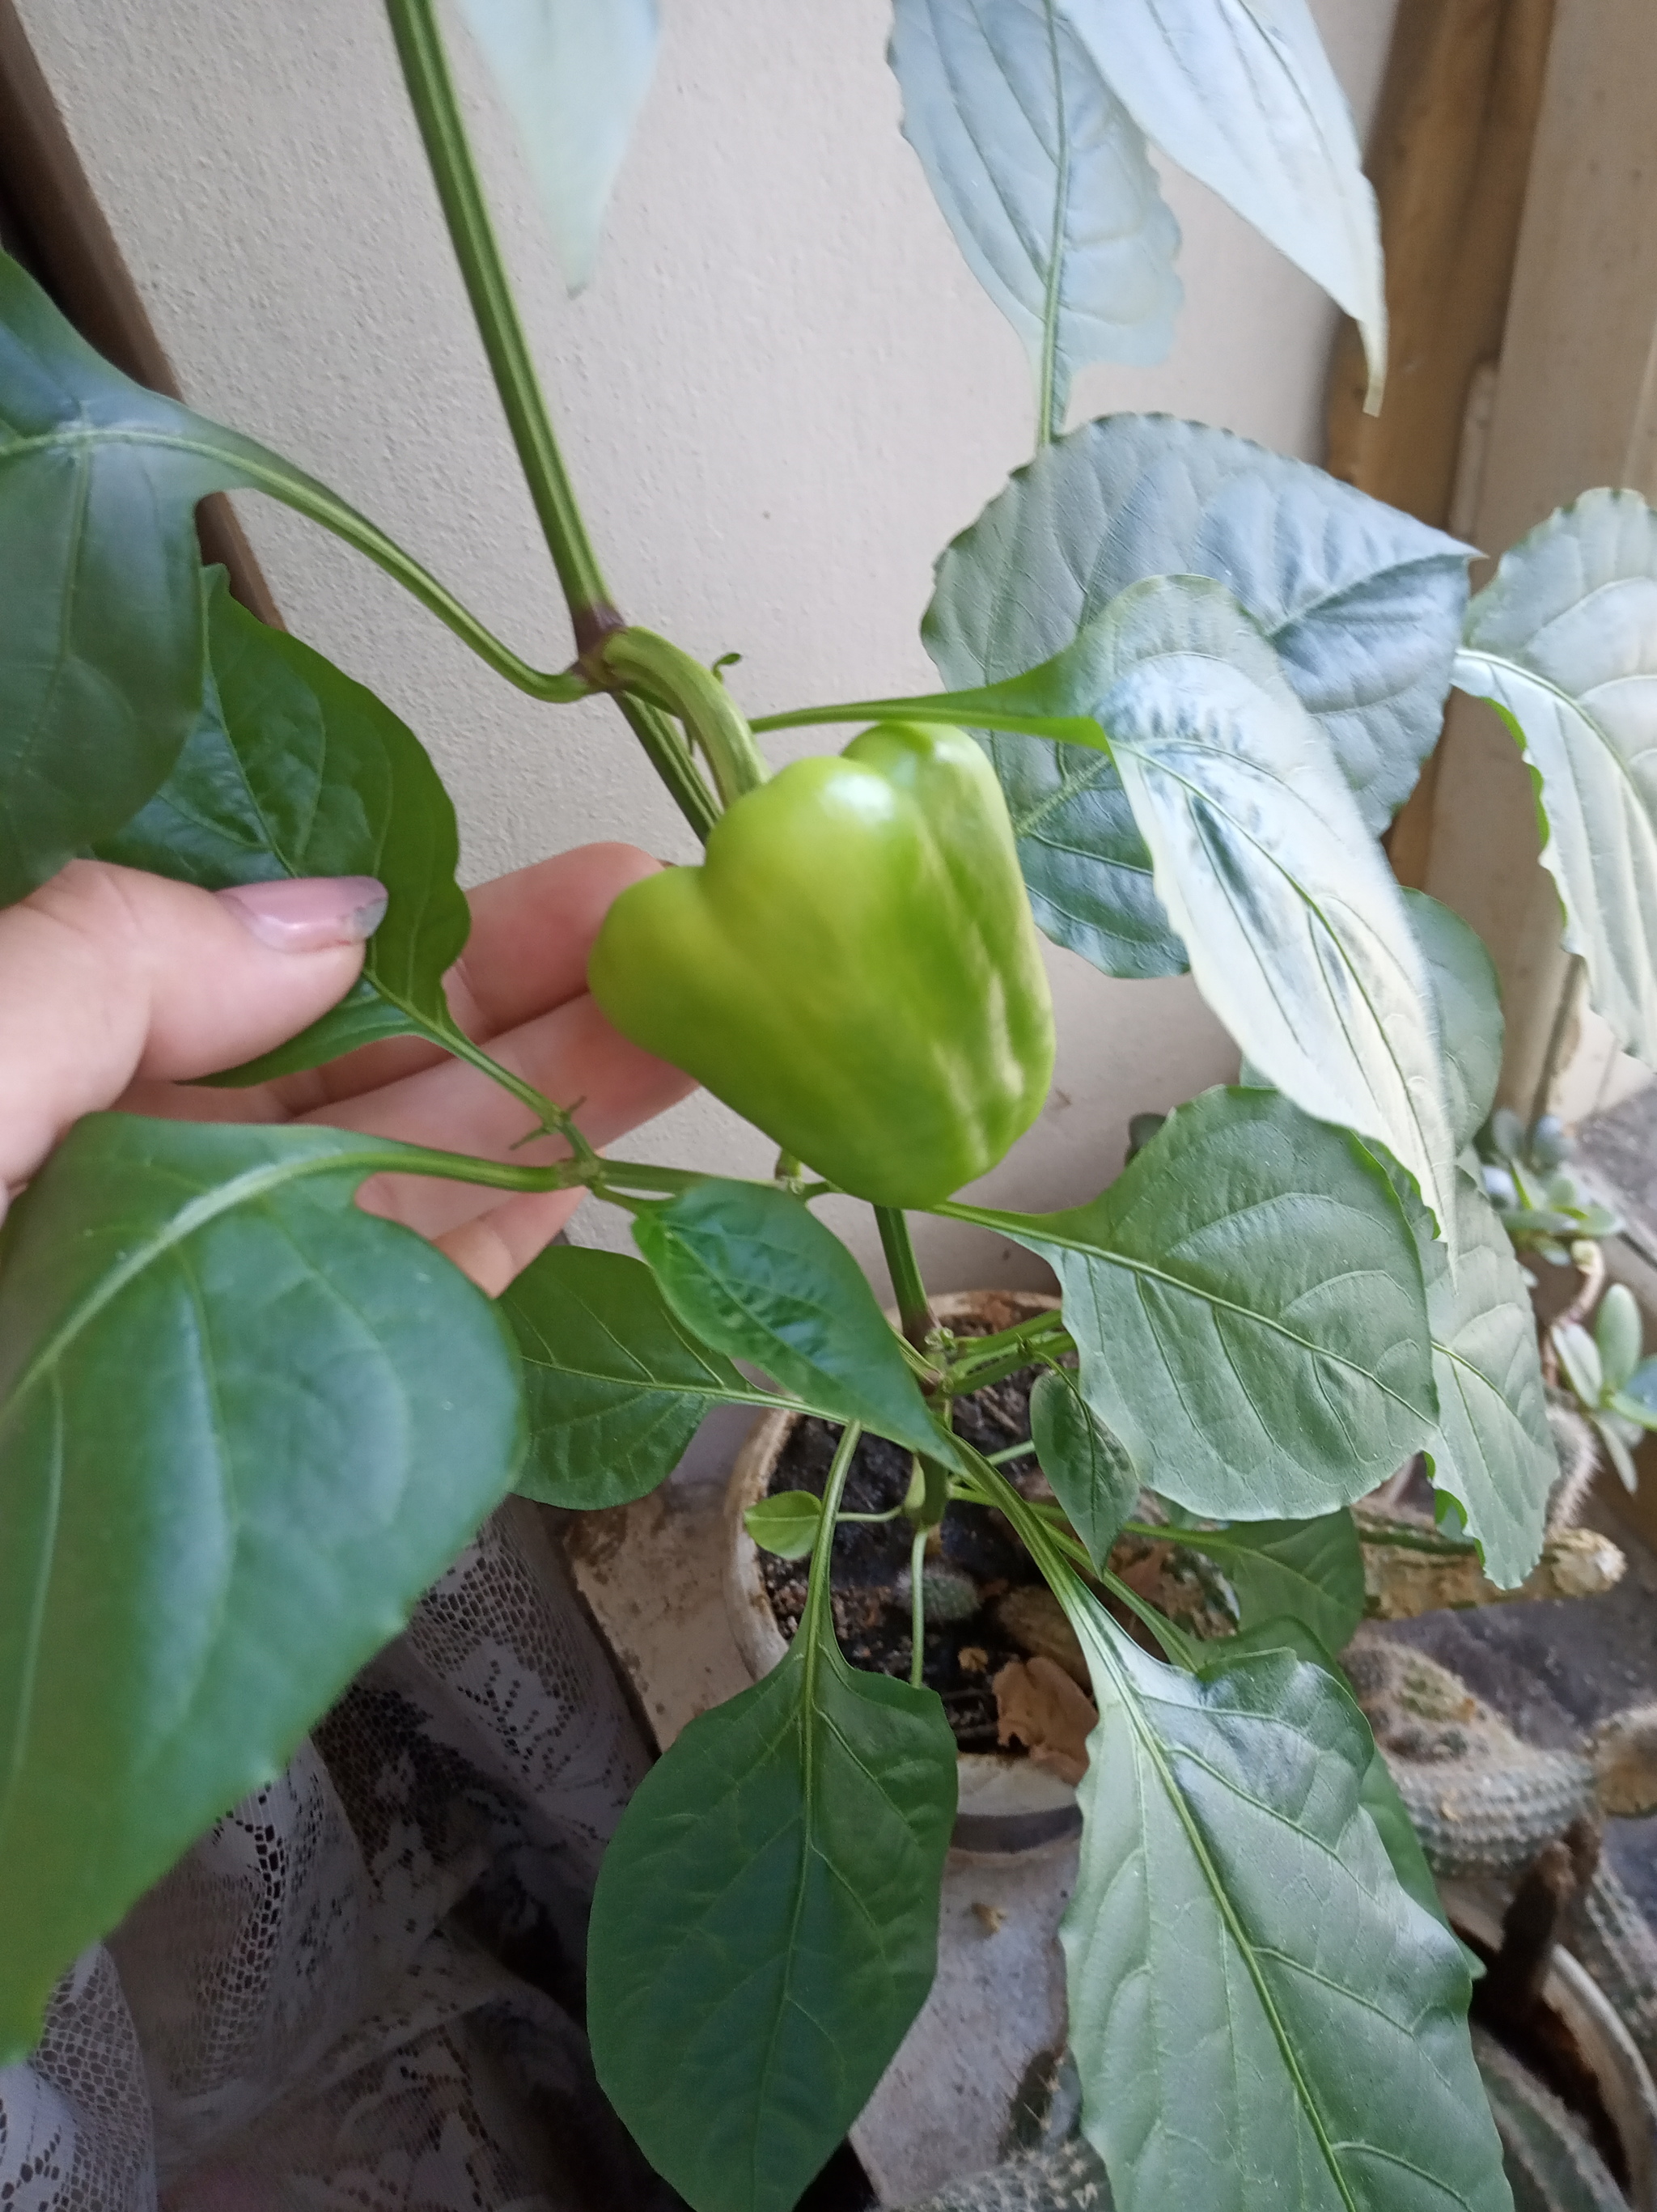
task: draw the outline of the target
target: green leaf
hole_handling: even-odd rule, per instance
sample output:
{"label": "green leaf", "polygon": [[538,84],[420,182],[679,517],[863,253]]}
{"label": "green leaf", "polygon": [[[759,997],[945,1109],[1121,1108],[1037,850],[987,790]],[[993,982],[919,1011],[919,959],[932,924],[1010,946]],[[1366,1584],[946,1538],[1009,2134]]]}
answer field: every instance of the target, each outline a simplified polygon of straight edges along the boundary
{"label": "green leaf", "polygon": [[1241,1629],[1245,1632],[1263,1623],[1288,1617],[1304,1624],[1326,1651],[1339,1652],[1350,1639],[1364,1614],[1365,1589],[1361,1548],[1350,1513],[1343,1510],[1309,1520],[1244,1522],[1222,1529],[1182,1529],[1177,1540],[1214,1559],[1223,1569],[1239,1601]]}
{"label": "green leaf", "polygon": [[[1153,575],[1200,574],[1224,582],[1272,643],[1297,696],[1322,726],[1370,831],[1385,829],[1437,739],[1467,591],[1466,548],[1300,461],[1283,458],[1229,433],[1162,416],[1122,415],[1089,423],[1035,456],[944,554],[922,635],[947,684],[956,689],[1008,679],[1058,654],[1124,590]],[[1094,880],[1101,913],[1120,910],[1132,943],[1147,913],[1149,855],[1108,842],[1125,830],[1115,779],[1093,769],[1084,792],[1067,800],[1061,780],[1082,766],[1038,738],[994,738],[991,748],[1015,816],[1041,813],[1025,860],[1034,893],[1054,884],[1055,915],[1083,915],[1083,888]],[[1096,951],[1079,929],[1068,935],[1043,920],[1051,934],[1108,969],[1108,928]],[[1172,965],[1124,968],[1122,973],[1174,972],[1178,940]]]}
{"label": "green leaf", "polygon": [[589,2031],[600,2081],[648,2160],[697,2212],[787,2212],[862,2109],[928,1992],[935,1966],[942,1869],[956,1811],[956,1746],[936,1694],[885,1676],[851,1670],[811,1611],[783,1662],[755,1687],[690,1723],[640,1785],[608,1850],[598,1878],[589,1937]]}
{"label": "green leaf", "polygon": [[1137,1649],[1086,1591],[1075,1589],[1065,1604],[1086,1652],[1100,1716],[1080,1792],[1084,1824],[1078,1881],[1059,1933],[1067,1958],[1071,2041],[1083,2081],[1084,2131],[1107,2164],[1120,2212],[1356,2212],[1405,2207],[1511,2212],[1500,2151],[1467,2043],[1468,1973],[1453,1936],[1399,1887],[1362,1796],[1374,1746],[1361,1714],[1327,1672],[1280,1652],[1247,1661],[1206,1681],[1161,1664]]}
{"label": "green leaf", "polygon": [[1096,708],[1142,832],[1155,857],[1158,891],[1186,942],[1202,994],[1251,1059],[1309,1115],[1380,1138],[1414,1176],[1446,1236],[1452,1237],[1455,1152],[1430,978],[1395,883],[1309,719],[1281,677],[1275,655],[1220,585],[1172,578],[1133,587],[1098,624],[1102,675],[1115,675]]}
{"label": "green leaf", "polygon": [[492,1305],[425,1242],[353,1204],[363,1178],[422,1157],[381,1139],[315,1127],[268,1128],[99,1115],[82,1121],[14,1206],[0,1240],[0,2064],[26,2054],[52,1984],[229,1804],[278,1773],[300,1737],[464,1543],[510,1484],[523,1448],[523,1414],[515,1353]]}
{"label": "green leaf", "polygon": [[1551,1334],[1573,1390],[1587,1408],[1598,1407],[1605,1394],[1605,1380],[1599,1349],[1593,1337],[1578,1324],[1555,1324]]}
{"label": "green leaf", "polygon": [[952,1204],[940,1211],[993,1228],[1045,1257],[1059,1274],[1085,1400],[1151,1486],[1194,1511],[1223,1519],[1320,1515],[1361,1495],[1393,1472],[1431,1433],[1434,1402],[1420,1264],[1412,1235],[1379,1163],[1347,1133],[1310,1121],[1272,1091],[1212,1090],[1176,1111],[1111,1188],[1083,1209],[1032,1218]]}
{"label": "green leaf", "polygon": [[1141,1485],[1138,1474],[1123,1446],[1094,1416],[1069,1370],[1047,1370],[1038,1377],[1029,1401],[1031,1438],[1042,1471],[1096,1567],[1103,1567],[1121,1524],[1132,1516]]}
{"label": "green leaf", "polygon": [[1409,920],[1424,957],[1437,1010],[1448,1083],[1452,1134],[1459,1152],[1471,1142],[1490,1115],[1500,1073],[1505,1030],[1499,983],[1493,961],[1477,933],[1450,909],[1422,891],[1405,888],[1402,896]]}
{"label": "green leaf", "polygon": [[1181,236],[1162,197],[1141,134],[1053,0],[1005,0],[988,9],[974,0],[897,0],[889,58],[904,93],[903,128],[970,268],[1023,341],[1031,362],[1046,435],[1062,427],[1074,370],[1096,360],[1152,365],[1166,357],[1183,291],[1173,267]]}
{"label": "green leaf", "polygon": [[[628,1502],[652,1490],[672,1471],[710,1407],[722,1403],[774,1407],[785,1401],[748,1381],[724,1355],[697,1340],[670,1306],[649,1267],[622,1255],[555,1244],[523,1270],[499,1300],[522,1355],[530,1409],[531,1449],[517,1486],[524,1494],[565,1509],[593,1510]],[[814,1531],[820,1503],[805,1493],[788,1493],[752,1509],[764,1522],[809,1512]],[[804,1407],[839,1419],[833,1391]],[[809,1533],[799,1547],[783,1555],[803,1556],[811,1548]],[[780,1550],[753,1526],[756,1540]]]}
{"label": "green leaf", "polygon": [[[1374,1745],[1360,1787],[1359,1801],[1371,1818],[1396,1877],[1407,1895],[1448,1929],[1450,1925],[1434,1877],[1408,1812],[1383,1755]],[[1201,1671],[1205,1679],[1215,1679],[1241,1661],[1276,1650],[1287,1650],[1297,1658],[1324,1668],[1342,1689],[1350,1692],[1350,1682],[1328,1648],[1300,1616],[1285,1615],[1262,1620],[1241,1633],[1206,1648],[1213,1654]],[[1475,1979],[1485,1971],[1474,1952],[1458,1945]]]}
{"label": "green leaf", "polygon": [[775,1186],[709,1178],[668,1201],[648,1204],[634,1218],[634,1236],[669,1306],[696,1339],[733,1358],[750,1359],[813,1409],[843,1422],[853,1422],[953,1466],[956,1458],[947,1433],[934,1422],[865,1278],[845,1246],[798,1200]]}
{"label": "green leaf", "polygon": [[810,1492],[787,1491],[762,1498],[744,1513],[744,1524],[756,1545],[779,1557],[793,1559],[809,1557],[816,1547],[822,1522],[822,1500]]}
{"label": "green leaf", "polygon": [[524,1494],[557,1506],[589,1510],[628,1502],[654,1489],[677,1465],[708,1409],[716,1403],[776,1404],[774,1398],[747,1382],[724,1356],[697,1341],[674,1315],[646,1265],[624,1255],[574,1247],[551,1246],[519,1273],[499,1301],[522,1354],[530,1412],[531,1449],[518,1486]]}
{"label": "green leaf", "polygon": [[1371,404],[1378,406],[1386,368],[1387,321],[1378,209],[1363,168],[1350,112],[1323,49],[1306,0],[1065,0],[1071,23],[1114,90],[1152,143],[1224,200],[1334,299],[1360,325],[1369,367]]}
{"label": "green leaf", "polygon": [[578,294],[590,280],[596,262],[604,215],[653,71],[659,31],[656,0],[459,0],[461,12],[489,66],[523,144],[570,293]]}
{"label": "green leaf", "polygon": [[1657,514],[1633,491],[1595,490],[1552,516],[1503,556],[1493,579],[1468,609],[1465,648],[1456,662],[1455,683],[1500,711],[1520,745],[1538,787],[1544,836],[1543,862],[1554,877],[1565,912],[1564,944],[1586,960],[1590,1000],[1632,1054],[1657,1063]]}
{"label": "green leaf", "polygon": [[1200,578],[1166,577],[1130,587],[1049,662],[994,685],[880,706],[916,717],[1029,730],[1083,748],[1108,745],[1155,860],[1158,890],[1188,945],[1198,984],[1253,1064],[1312,1115],[1378,1138],[1415,1176],[1443,1227],[1453,1232],[1454,1146],[1432,976],[1393,878],[1363,826],[1318,730],[1284,681],[1276,655],[1224,586]]}
{"label": "green leaf", "polygon": [[82,342],[16,264],[0,254],[0,566],[7,580],[0,599],[0,904],[20,898],[140,807],[170,771],[202,702],[204,648],[193,507],[203,494],[240,480],[235,467],[199,446],[199,421],[175,402],[147,392],[109,366]]}
{"label": "green leaf", "polygon": [[1607,1391],[1620,1392],[1630,1382],[1640,1363],[1642,1346],[1642,1325],[1637,1304],[1627,1285],[1615,1282],[1606,1290],[1596,1314],[1594,1334]]}
{"label": "green leaf", "polygon": [[296,638],[264,626],[229,596],[223,570],[212,571],[208,585],[209,674],[202,714],[167,782],[129,823],[95,846],[100,857],[214,889],[287,876],[377,876],[389,891],[388,912],[368,946],[361,981],[343,1002],[291,1041],[218,1081],[245,1084],[313,1066],[382,1036],[419,1033],[444,1038],[454,1030],[441,979],[465,946],[470,912],[455,878],[459,844],[452,805],[420,741],[384,703]]}
{"label": "green leaf", "polygon": [[1548,1497],[1559,1474],[1549,1427],[1533,1314],[1527,1284],[1499,1216],[1471,1176],[1458,1175],[1458,1269],[1454,1278],[1417,1206],[1439,1409],[1437,1431],[1426,1445],[1435,1488],[1456,1500],[1481,1548],[1484,1571],[1499,1586],[1520,1583],[1540,1556]]}

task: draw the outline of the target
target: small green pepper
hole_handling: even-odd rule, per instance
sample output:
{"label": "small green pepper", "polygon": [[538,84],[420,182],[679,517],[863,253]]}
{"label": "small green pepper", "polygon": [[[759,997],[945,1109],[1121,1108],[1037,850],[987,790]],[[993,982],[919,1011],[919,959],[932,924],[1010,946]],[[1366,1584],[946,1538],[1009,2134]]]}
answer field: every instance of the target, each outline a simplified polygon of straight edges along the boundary
{"label": "small green pepper", "polygon": [[737,799],[711,830],[702,866],[671,868],[623,891],[606,915],[589,964],[590,988],[606,1016],[631,1040],[685,1070],[819,1175],[859,1197],[891,1206],[925,1208],[989,1170],[1036,1118],[1052,1079],[1054,1026],[1047,979],[1001,790],[980,748],[959,729],[885,723],[865,731],[839,756],[804,759]]}

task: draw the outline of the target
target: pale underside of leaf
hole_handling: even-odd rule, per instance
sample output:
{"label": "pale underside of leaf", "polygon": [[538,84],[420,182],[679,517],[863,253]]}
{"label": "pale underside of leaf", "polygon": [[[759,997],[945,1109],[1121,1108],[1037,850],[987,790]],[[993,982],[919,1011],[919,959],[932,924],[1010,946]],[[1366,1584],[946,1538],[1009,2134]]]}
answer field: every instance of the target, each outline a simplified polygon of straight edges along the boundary
{"label": "pale underside of leaf", "polygon": [[1053,0],[897,0],[889,57],[904,93],[904,129],[969,265],[1024,342],[1035,376],[1044,424],[1060,428],[1074,370],[1096,359],[1151,364],[1166,356],[1181,293],[1173,270],[1179,228],[1161,197],[1142,135],[1106,84]]}
{"label": "pale underside of leaf", "polygon": [[1066,0],[1071,21],[1108,81],[1151,142],[1216,192],[1324,289],[1361,325],[1370,370],[1369,406],[1378,408],[1386,366],[1387,325],[1378,208],[1365,176],[1352,118],[1304,0]]}

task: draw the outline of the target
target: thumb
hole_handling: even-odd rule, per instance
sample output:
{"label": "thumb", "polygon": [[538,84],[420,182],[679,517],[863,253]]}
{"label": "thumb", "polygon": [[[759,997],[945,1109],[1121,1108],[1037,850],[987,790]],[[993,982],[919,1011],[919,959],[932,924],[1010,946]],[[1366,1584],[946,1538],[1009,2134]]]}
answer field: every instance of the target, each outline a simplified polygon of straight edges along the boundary
{"label": "thumb", "polygon": [[234,1066],[287,1040],[338,1001],[361,971],[363,944],[385,913],[385,889],[371,878],[286,879],[213,893],[110,864],[77,860],[25,900],[0,915],[0,1194],[34,1172],[72,1121],[115,1103],[137,1077],[182,1080]]}

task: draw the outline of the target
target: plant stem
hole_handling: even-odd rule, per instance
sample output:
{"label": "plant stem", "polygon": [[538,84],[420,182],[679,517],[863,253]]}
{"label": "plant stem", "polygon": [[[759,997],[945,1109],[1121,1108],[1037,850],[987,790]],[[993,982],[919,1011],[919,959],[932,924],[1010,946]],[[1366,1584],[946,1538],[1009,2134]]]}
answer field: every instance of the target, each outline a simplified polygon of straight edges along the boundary
{"label": "plant stem", "polygon": [[593,674],[646,695],[642,703],[665,707],[681,718],[692,741],[700,747],[711,766],[722,805],[725,806],[766,780],[767,771],[748,723],[719,677],[669,641],[649,630],[631,626],[609,633],[585,663]]}
{"label": "plant stem", "polygon": [[826,1614],[832,1632],[832,1613],[828,1601],[834,1535],[852,1462],[863,1432],[861,1425],[851,1422],[842,1431],[825,1486],[821,1521],[812,1555],[806,1604],[799,1633],[820,1634]]}
{"label": "plant stem", "polygon": [[912,1659],[910,1678],[911,1686],[918,1690],[923,1686],[925,1619],[924,1580],[924,1560],[927,1531],[925,1528],[917,1528],[912,1540],[910,1569],[911,1583]]}
{"label": "plant stem", "polygon": [[385,0],[406,85],[475,318],[524,472],[569,610],[579,653],[587,651],[621,620],[613,608],[557,445],[478,179],[438,28],[433,0]]}
{"label": "plant stem", "polygon": [[611,696],[689,823],[703,844],[719,813],[672,718],[647,701],[623,693]]}
{"label": "plant stem", "polygon": [[923,1351],[936,1325],[918,1264],[906,1216],[901,1209],[876,1205],[874,1209],[883,1252],[889,1272],[904,1337],[919,1351]]}

